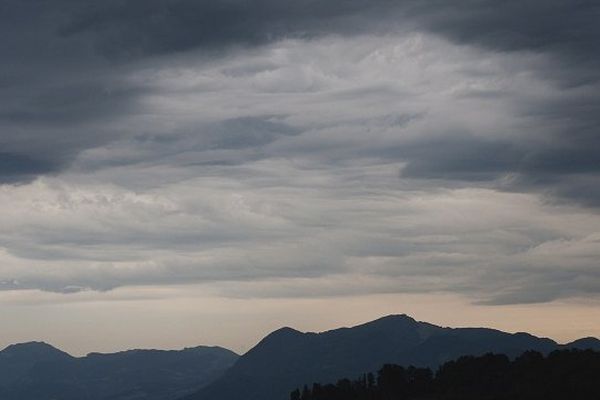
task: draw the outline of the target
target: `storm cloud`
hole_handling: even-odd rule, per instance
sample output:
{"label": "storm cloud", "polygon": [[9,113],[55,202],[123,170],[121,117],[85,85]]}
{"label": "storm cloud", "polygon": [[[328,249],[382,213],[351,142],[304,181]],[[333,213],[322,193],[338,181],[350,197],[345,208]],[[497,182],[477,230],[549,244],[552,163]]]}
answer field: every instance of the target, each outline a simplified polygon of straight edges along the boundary
{"label": "storm cloud", "polygon": [[[122,74],[149,67],[140,60],[197,51],[206,59],[218,58],[241,47],[266,45],[283,39],[307,40],[328,35],[399,34],[417,30],[431,32],[457,43],[477,46],[493,51],[544,55],[548,59],[530,71],[562,88],[560,95],[528,101],[519,97],[511,99],[520,103],[521,118],[530,118],[538,127],[527,127],[505,143],[483,143],[475,137],[470,144],[464,132],[458,132],[456,141],[448,146],[457,149],[444,155],[419,153],[419,161],[413,161],[400,150],[397,156],[408,161],[407,176],[461,179],[467,176],[461,169],[485,170],[489,179],[496,179],[508,172],[518,175],[514,187],[523,190],[539,188],[560,197],[569,197],[590,205],[598,205],[597,192],[579,190],[581,181],[590,182],[598,171],[598,104],[598,73],[599,7],[595,1],[510,1],[506,2],[474,1],[445,2],[441,1],[298,1],[290,3],[268,0],[251,2],[234,0],[222,1],[153,0],[90,2],[4,1],[2,5],[2,35],[11,39],[2,46],[3,111],[0,116],[3,134],[1,140],[7,159],[30,159],[37,168],[26,166],[19,172],[16,161],[1,171],[5,182],[31,179],[33,173],[52,173],[69,165],[78,153],[128,133],[128,127],[98,127],[94,120],[106,125],[128,112],[135,113],[143,89],[121,81]],[[471,157],[463,152],[489,149],[495,146],[501,147],[494,169],[482,155]],[[428,143],[416,147],[436,149],[452,140],[452,136],[444,134],[438,146]],[[468,95],[484,97],[506,95],[492,90]],[[48,154],[49,143],[56,143],[59,148]],[[477,181],[483,174],[469,174]]]}
{"label": "storm cloud", "polygon": [[81,1],[2,0],[0,8],[0,52],[0,205],[4,210],[0,233],[0,290],[41,290],[65,293],[143,285],[212,284],[228,296],[315,296],[407,292],[457,292],[483,304],[525,303],[594,295],[600,291],[598,272],[598,207],[600,203],[600,25],[600,5],[595,1],[390,1],[386,0],[216,1],[167,0]]}

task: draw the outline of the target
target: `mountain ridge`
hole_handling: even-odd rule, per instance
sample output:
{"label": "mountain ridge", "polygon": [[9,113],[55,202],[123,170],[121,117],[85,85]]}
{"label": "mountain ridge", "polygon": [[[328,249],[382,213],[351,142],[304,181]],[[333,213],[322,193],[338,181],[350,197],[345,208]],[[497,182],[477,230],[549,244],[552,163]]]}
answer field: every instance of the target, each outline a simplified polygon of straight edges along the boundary
{"label": "mountain ridge", "polygon": [[392,314],[354,326],[337,328],[320,332],[303,332],[288,326],[277,329],[267,335],[251,349],[241,356],[219,346],[195,346],[178,350],[132,349],[111,353],[91,352],[84,356],[75,357],[47,343],[38,341],[12,344],[0,351],[0,398],[7,400],[37,399],[86,400],[239,400],[286,400],[291,389],[313,382],[334,382],[340,378],[358,376],[366,372],[374,372],[384,364],[414,365],[418,367],[434,367],[463,355],[480,355],[488,352],[501,353],[514,357],[527,350],[535,350],[545,354],[558,349],[590,349],[600,351],[600,339],[588,336],[561,345],[550,338],[538,337],[526,332],[509,333],[496,329],[481,327],[447,327],[417,320],[407,314]]}
{"label": "mountain ridge", "polygon": [[236,361],[239,356],[230,350],[217,346],[199,346],[176,350],[132,349],[113,353],[92,353],[79,357],[75,357],[44,342],[27,342],[10,345],[0,352],[0,399],[6,400],[38,399],[83,400],[128,400],[133,399],[156,400],[172,400],[199,389],[219,376]]}
{"label": "mountain ridge", "polygon": [[528,350],[534,350],[545,354],[567,346],[594,345],[594,340],[575,341],[562,345],[549,338],[540,337],[524,332],[511,333],[489,328],[460,328],[444,327],[417,320],[405,314],[392,314],[362,324],[319,332],[302,332],[289,327],[280,328],[267,335],[253,348],[243,355],[238,360],[224,375],[194,394],[187,396],[181,400],[235,400],[242,398],[249,400],[285,400],[291,389],[311,382],[332,382],[348,376],[358,376],[366,372],[375,371],[385,363],[435,368],[443,363],[463,355],[480,355],[489,352],[501,353],[514,357]]}

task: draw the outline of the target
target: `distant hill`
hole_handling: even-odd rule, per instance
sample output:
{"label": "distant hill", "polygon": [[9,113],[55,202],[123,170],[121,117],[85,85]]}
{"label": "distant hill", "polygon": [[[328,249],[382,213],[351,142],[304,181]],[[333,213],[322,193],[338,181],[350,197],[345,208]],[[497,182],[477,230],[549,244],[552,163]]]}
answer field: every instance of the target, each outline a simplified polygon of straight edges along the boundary
{"label": "distant hill", "polygon": [[[183,400],[284,400],[288,398],[291,389],[315,382],[333,382],[341,378],[358,376],[366,372],[375,371],[384,364],[410,365],[435,368],[445,362],[466,355],[481,355],[489,352],[505,354],[513,358],[527,350],[534,350],[545,354],[563,347],[551,339],[541,338],[525,333],[512,334],[492,329],[480,328],[446,328],[415,320],[405,315],[393,315],[351,328],[342,328],[320,333],[303,333],[290,328],[282,328],[270,334],[237,361],[235,365],[220,378]],[[571,348],[597,346],[595,339],[586,339],[565,345]]]}
{"label": "distant hill", "polygon": [[571,349],[577,349],[586,350],[588,349],[596,351],[600,351],[600,340],[596,338],[592,337],[588,337],[586,338],[582,338],[566,344],[561,346],[564,348]]}
{"label": "distant hill", "polygon": [[204,347],[188,348],[180,351],[134,350],[110,354],[92,353],[85,357],[77,358],[44,343],[32,342],[9,346],[0,352],[0,399],[5,400],[142,400],[172,400],[199,389],[219,376],[239,358],[234,352],[218,347]]}
{"label": "distant hill", "polygon": [[15,384],[24,379],[36,364],[57,363],[61,363],[74,359],[70,355],[51,346],[42,342],[31,342],[29,343],[17,344],[9,346],[0,352],[0,388],[9,386]]}

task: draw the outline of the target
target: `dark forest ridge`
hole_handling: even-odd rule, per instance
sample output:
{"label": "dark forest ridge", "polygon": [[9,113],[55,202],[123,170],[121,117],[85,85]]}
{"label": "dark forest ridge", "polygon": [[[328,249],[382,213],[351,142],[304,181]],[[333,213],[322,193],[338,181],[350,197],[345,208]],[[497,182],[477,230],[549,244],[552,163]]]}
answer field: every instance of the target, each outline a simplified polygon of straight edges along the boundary
{"label": "dark forest ridge", "polygon": [[389,364],[382,367],[376,374],[368,373],[354,380],[342,379],[335,383],[306,385],[291,392],[289,400],[387,400],[391,399],[414,400],[555,400],[584,400],[600,398],[600,387],[597,383],[600,370],[600,352],[589,350],[571,350],[555,350],[546,356],[534,351],[528,351],[512,360],[505,355],[489,353],[478,357],[467,356],[445,363],[435,371],[428,368],[405,367]]}

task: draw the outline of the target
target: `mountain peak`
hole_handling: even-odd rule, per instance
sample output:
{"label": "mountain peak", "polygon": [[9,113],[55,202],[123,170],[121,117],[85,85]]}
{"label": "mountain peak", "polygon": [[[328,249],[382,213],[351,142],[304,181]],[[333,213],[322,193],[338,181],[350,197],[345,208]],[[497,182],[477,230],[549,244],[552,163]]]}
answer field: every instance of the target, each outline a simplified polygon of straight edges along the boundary
{"label": "mountain peak", "polygon": [[392,314],[385,316],[382,317],[371,322],[384,321],[396,321],[415,322],[419,322],[415,320],[415,319],[408,315],[403,313],[404,314]]}
{"label": "mountain peak", "polygon": [[288,326],[284,326],[272,332],[271,331],[271,335],[275,334],[276,335],[293,335],[302,334],[302,332]]}
{"label": "mountain peak", "polygon": [[299,336],[303,335],[303,333],[293,328],[289,327],[286,326],[278,329],[272,332],[263,339],[263,341],[267,340],[267,339],[271,340],[276,339],[283,339],[291,337]]}
{"label": "mountain peak", "polygon": [[391,314],[363,324],[359,325],[359,327],[374,326],[394,326],[401,325],[408,326],[413,325],[415,326],[421,323],[413,318],[406,314]]}
{"label": "mountain peak", "polygon": [[23,355],[39,357],[42,356],[55,356],[55,355],[72,357],[71,356],[47,343],[40,341],[30,341],[32,342],[27,342],[15,344],[10,345],[0,352],[0,354],[9,355]]}

